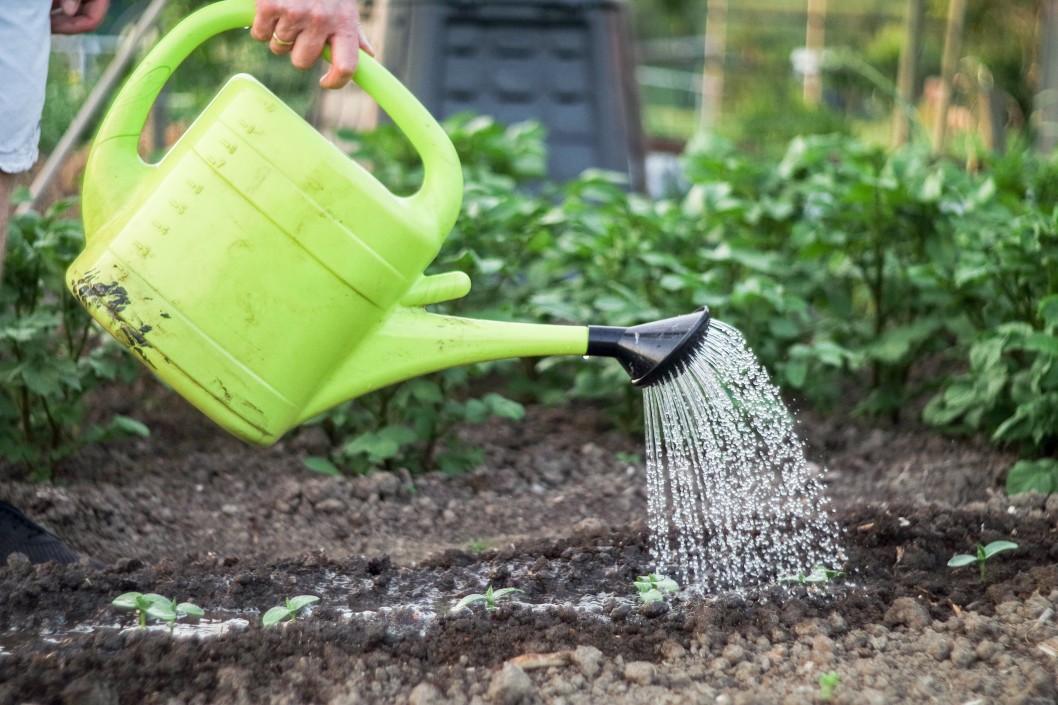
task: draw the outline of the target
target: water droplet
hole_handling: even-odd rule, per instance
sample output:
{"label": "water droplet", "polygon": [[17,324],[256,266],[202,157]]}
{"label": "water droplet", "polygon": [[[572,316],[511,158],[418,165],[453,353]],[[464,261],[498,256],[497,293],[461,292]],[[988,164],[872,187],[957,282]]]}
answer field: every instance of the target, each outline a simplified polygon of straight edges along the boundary
{"label": "water droplet", "polygon": [[758,585],[820,565],[843,566],[846,557],[839,541],[840,529],[830,518],[831,511],[818,476],[810,471],[790,416],[777,390],[736,329],[714,319],[701,346],[684,367],[662,383],[646,388],[644,403],[649,526],[656,572],[680,575],[684,583],[702,592],[733,590]]}

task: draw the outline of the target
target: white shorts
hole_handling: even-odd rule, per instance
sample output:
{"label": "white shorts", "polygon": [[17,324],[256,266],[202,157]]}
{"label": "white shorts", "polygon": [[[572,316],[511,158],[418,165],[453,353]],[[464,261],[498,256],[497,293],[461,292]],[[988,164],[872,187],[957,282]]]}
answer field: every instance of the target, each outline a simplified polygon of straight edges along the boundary
{"label": "white shorts", "polygon": [[43,108],[50,51],[50,0],[0,0],[0,172],[15,173],[26,171],[31,168],[37,159],[41,117]]}

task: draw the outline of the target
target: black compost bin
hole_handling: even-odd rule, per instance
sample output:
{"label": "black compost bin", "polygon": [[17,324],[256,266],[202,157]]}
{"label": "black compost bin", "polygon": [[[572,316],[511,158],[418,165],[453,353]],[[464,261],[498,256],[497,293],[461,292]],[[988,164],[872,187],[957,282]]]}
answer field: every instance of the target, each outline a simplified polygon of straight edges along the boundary
{"label": "black compost bin", "polygon": [[465,111],[488,115],[505,125],[533,118],[548,128],[549,176],[559,181],[573,178],[586,168],[595,167],[626,173],[633,188],[643,189],[643,142],[628,14],[624,4],[615,0],[390,0],[381,60],[438,119]]}

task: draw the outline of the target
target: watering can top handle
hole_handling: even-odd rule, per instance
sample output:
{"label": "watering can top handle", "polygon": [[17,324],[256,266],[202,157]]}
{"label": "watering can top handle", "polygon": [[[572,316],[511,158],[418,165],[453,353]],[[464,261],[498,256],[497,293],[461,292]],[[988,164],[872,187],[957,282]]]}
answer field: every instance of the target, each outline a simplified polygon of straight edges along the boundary
{"label": "watering can top handle", "polygon": [[[128,169],[128,160],[145,167],[137,152],[137,145],[151,109],[161,90],[173,72],[193,50],[210,38],[224,31],[249,26],[255,16],[254,0],[222,0],[197,11],[182,21],[159,42],[135,70],[120,91],[100,127],[93,150],[102,161],[121,160],[126,168],[105,172],[120,173]],[[462,175],[457,154],[445,132],[406,87],[369,55],[361,51],[354,81],[371,96],[405,134],[422,159],[425,173],[422,188],[410,198],[421,212],[432,213],[443,227],[450,227],[458,213],[462,195]],[[119,202],[128,196],[130,183],[111,182],[113,202]],[[329,46],[324,56],[329,59]]]}

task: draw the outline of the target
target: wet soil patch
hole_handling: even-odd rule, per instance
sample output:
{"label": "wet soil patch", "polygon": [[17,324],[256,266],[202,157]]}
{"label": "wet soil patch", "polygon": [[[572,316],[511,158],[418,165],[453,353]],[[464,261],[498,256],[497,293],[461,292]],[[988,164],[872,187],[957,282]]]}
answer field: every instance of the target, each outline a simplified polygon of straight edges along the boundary
{"label": "wet soil patch", "polygon": [[[227,437],[167,393],[141,381],[151,438],[79,453],[52,485],[27,484],[6,467],[0,493],[83,555],[80,564],[32,564],[17,555],[0,568],[0,702],[84,704],[301,703],[691,703],[820,702],[819,676],[834,671],[840,678],[832,703],[939,702],[1053,703],[1058,701],[1058,497],[1005,498],[997,489],[1010,457],[973,442],[942,439],[912,427],[862,427],[848,421],[802,416],[800,426],[812,459],[823,470],[849,555],[849,574],[830,589],[774,585],[710,597],[684,592],[661,606],[642,606],[630,583],[652,567],[645,521],[644,469],[624,454],[642,452],[640,439],[620,434],[599,411],[535,408],[525,421],[462,430],[487,448],[483,466],[464,476],[382,474],[359,478],[322,478],[302,468],[301,457],[319,452],[322,440],[309,428],[268,450],[251,449]],[[195,602],[208,612],[203,626],[138,629],[133,616],[110,608],[111,599],[133,589]],[[949,557],[995,539],[1014,540],[1020,549],[994,559],[983,582],[975,568],[948,569]],[[296,622],[268,630],[260,626],[260,613],[297,593],[323,598]],[[458,599],[491,586],[525,590],[489,609],[451,610]]]}

